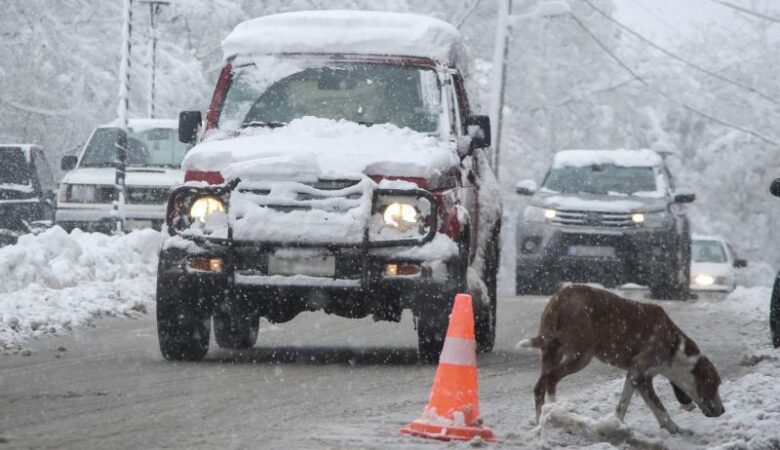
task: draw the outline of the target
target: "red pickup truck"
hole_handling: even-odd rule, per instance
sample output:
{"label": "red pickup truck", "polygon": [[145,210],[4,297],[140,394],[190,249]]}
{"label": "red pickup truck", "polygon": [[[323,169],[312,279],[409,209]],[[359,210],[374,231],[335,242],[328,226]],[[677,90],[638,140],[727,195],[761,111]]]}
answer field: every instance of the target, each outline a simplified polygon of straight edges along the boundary
{"label": "red pickup truck", "polygon": [[474,299],[478,350],[491,351],[494,342],[496,318],[496,273],[498,268],[501,203],[490,159],[489,118],[473,114],[467,95],[462,39],[454,27],[437,19],[409,14],[349,11],[319,11],[271,15],[241,23],[222,43],[226,59],[203,128],[200,111],[180,113],[179,140],[198,144],[184,158],[185,184],[170,194],[158,273],[157,312],[160,349],[167,360],[199,360],[207,354],[211,324],[219,347],[237,349],[255,346],[260,316],[274,323],[289,321],[302,311],[321,310],[344,317],[399,321],[405,308],[414,314],[421,359],[437,362],[455,293],[470,292]]}

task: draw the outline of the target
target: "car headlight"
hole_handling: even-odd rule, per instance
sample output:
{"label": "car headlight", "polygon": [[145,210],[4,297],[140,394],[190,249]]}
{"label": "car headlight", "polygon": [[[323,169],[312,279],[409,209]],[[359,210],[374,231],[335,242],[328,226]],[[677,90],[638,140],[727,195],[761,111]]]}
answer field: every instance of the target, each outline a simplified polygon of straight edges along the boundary
{"label": "car headlight", "polygon": [[671,216],[667,211],[659,211],[657,212],[637,213],[631,214],[631,221],[634,225],[652,228],[659,228],[667,226],[670,222]]}
{"label": "car headlight", "polygon": [[403,231],[413,228],[417,225],[419,218],[419,214],[414,205],[406,203],[396,202],[387,205],[383,213],[383,219],[385,224],[393,226]]}
{"label": "car headlight", "polygon": [[702,286],[709,286],[714,284],[715,282],[715,278],[710,275],[706,274],[699,274],[694,278],[695,284]]}
{"label": "car headlight", "polygon": [[193,222],[198,222],[205,223],[207,218],[211,215],[217,212],[224,213],[226,209],[223,201],[216,197],[206,196],[208,197],[201,197],[194,201],[190,207],[189,216]]}
{"label": "car headlight", "polygon": [[557,215],[556,210],[547,208],[543,208],[534,206],[527,206],[524,212],[524,220],[528,222],[541,222],[550,221],[554,219]]}
{"label": "car headlight", "polygon": [[72,184],[70,185],[65,185],[67,201],[79,203],[93,203],[97,201],[97,186],[93,185],[77,184]]}

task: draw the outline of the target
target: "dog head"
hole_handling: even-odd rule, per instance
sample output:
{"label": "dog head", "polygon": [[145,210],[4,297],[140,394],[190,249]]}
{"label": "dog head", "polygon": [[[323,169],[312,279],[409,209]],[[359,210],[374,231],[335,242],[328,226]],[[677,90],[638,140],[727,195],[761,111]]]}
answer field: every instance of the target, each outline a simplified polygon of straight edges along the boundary
{"label": "dog head", "polygon": [[681,344],[680,351],[676,354],[669,377],[673,387],[675,395],[680,403],[685,407],[690,406],[693,401],[707,417],[716,417],[722,415],[725,411],[718,391],[721,381],[716,369],[710,360],[698,352],[688,355],[690,348],[683,349]]}

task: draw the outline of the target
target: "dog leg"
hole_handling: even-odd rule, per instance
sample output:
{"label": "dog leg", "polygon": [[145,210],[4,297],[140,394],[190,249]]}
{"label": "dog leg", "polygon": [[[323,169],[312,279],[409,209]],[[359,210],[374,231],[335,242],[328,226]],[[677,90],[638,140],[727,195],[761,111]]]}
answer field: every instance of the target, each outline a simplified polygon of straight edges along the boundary
{"label": "dog leg", "polygon": [[546,374],[543,373],[540,377],[534,389],[536,419],[537,424],[539,423],[541,412],[542,407],[544,404],[545,396],[546,378]]}
{"label": "dog leg", "polygon": [[636,381],[636,388],[654,415],[658,422],[660,427],[665,429],[672,434],[676,434],[681,431],[678,425],[675,424],[654,391],[651,378],[644,377]]}
{"label": "dog leg", "polygon": [[624,385],[620,400],[619,400],[616,411],[616,415],[621,422],[623,421],[634,392],[634,384],[632,381],[630,374],[627,374]]}

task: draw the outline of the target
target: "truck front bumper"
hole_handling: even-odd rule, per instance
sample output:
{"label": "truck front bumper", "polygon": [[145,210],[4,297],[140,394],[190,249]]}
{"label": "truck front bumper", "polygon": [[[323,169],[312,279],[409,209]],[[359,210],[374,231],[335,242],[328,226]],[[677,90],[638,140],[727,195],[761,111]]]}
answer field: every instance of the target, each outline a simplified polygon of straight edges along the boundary
{"label": "truck front bumper", "polygon": [[[211,300],[212,306],[234,311],[252,312],[276,322],[286,321],[300,311],[320,309],[346,317],[363,317],[369,314],[380,320],[399,320],[402,309],[411,309],[416,312],[427,306],[446,307],[432,304],[443,299],[451,302],[456,290],[464,288],[456,283],[463,263],[456,244],[443,234],[439,234],[430,242],[417,247],[371,249],[363,248],[334,248],[318,247],[295,250],[274,245],[258,245],[235,247],[193,242],[178,236],[166,238],[160,257],[159,276],[176,278],[188,286],[197,286],[200,298]],[[281,252],[289,260],[296,260],[296,274],[273,262]]]}

